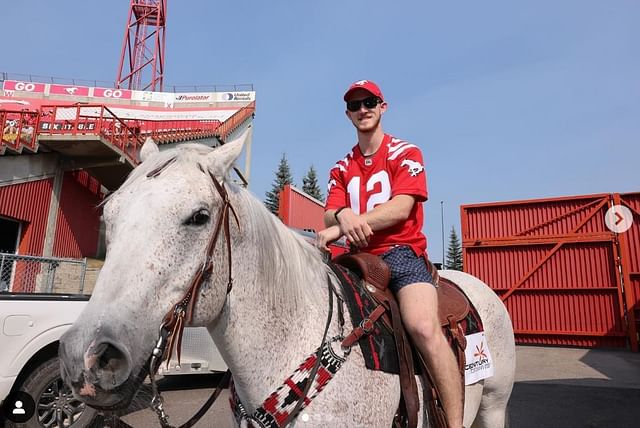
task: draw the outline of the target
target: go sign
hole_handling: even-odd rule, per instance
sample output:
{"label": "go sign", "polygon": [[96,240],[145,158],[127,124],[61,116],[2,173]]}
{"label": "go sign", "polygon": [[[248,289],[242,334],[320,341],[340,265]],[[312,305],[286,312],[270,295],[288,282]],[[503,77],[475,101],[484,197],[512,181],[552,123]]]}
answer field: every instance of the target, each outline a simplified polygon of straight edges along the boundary
{"label": "go sign", "polygon": [[119,99],[131,99],[132,91],[124,89],[112,89],[98,88],[94,88],[93,96],[96,97],[112,98]]}
{"label": "go sign", "polygon": [[40,93],[44,92],[45,88],[45,84],[40,83],[26,82],[19,81],[5,80],[3,85],[3,89],[6,90],[29,92]]}

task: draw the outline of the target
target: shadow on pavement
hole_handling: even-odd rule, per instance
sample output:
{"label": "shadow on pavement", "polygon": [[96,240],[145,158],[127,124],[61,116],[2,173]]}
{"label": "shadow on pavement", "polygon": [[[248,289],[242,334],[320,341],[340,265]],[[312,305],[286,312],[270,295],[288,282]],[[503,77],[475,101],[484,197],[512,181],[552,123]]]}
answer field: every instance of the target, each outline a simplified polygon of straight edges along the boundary
{"label": "shadow on pavement", "polygon": [[640,389],[598,387],[551,384],[541,381],[539,382],[522,382],[516,383],[509,403],[511,426],[519,428],[560,427],[573,428],[615,428],[638,427],[640,419]]}
{"label": "shadow on pavement", "polygon": [[517,350],[518,356],[517,380],[509,404],[512,427],[588,427],[640,427],[640,354],[623,350],[519,346]]}
{"label": "shadow on pavement", "polygon": [[[189,375],[177,375],[167,376],[161,379],[157,383],[160,392],[175,391],[182,391],[211,388],[215,388],[223,377],[224,373],[213,373],[209,374]],[[126,410],[109,415],[104,415],[93,424],[90,428],[115,428],[128,426],[121,423],[120,418],[149,408],[152,396],[153,396],[151,386],[148,382],[142,385],[131,404]],[[223,386],[227,388],[228,384]]]}

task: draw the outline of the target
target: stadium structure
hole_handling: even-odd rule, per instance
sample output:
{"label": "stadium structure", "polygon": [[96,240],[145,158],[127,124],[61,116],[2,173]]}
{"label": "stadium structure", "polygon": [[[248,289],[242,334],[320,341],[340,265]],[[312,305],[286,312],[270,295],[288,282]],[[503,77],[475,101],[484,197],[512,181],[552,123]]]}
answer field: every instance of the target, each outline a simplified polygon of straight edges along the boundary
{"label": "stadium structure", "polygon": [[[244,132],[249,133],[241,166],[236,167],[234,180],[248,186],[250,173],[251,127],[255,112],[255,92],[251,84],[201,87],[173,87],[168,91],[164,84],[164,48],[166,17],[166,0],[131,0],[122,46],[117,78],[113,83],[0,73],[0,254],[15,254],[46,257],[81,258],[99,257],[102,250],[100,230],[100,212],[97,207],[103,198],[122,184],[131,170],[139,163],[139,151],[147,137],[151,137],[164,149],[188,142],[216,147]],[[0,278],[7,284],[16,282],[9,278]],[[21,291],[19,287],[11,286],[10,291]],[[16,276],[15,267],[9,275]]]}

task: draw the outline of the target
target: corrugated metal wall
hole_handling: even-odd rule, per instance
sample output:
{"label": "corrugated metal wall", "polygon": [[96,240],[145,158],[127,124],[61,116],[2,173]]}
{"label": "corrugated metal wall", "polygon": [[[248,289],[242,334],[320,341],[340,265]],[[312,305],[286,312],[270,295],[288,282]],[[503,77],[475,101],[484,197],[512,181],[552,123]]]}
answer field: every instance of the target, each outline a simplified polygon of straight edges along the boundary
{"label": "corrugated metal wall", "polygon": [[614,202],[625,206],[631,210],[634,218],[631,228],[625,233],[619,235],[621,251],[622,263],[621,267],[625,286],[625,292],[627,308],[630,314],[630,318],[635,319],[635,325],[631,325],[631,334],[635,336],[636,341],[640,344],[640,193],[629,193],[631,194],[614,195]]}
{"label": "corrugated metal wall", "polygon": [[[318,232],[324,229],[324,204],[316,199],[310,197],[300,190],[290,185],[286,185],[279,195],[280,200],[279,211],[278,215],[285,225],[293,228],[309,230]],[[344,238],[328,245],[333,257],[346,253],[349,249],[345,239]]]}
{"label": "corrugated metal wall", "polygon": [[[19,254],[34,255],[42,255],[53,183],[53,179],[45,179],[36,181],[0,187],[0,215],[19,221],[22,227],[18,250]],[[13,292],[33,291],[38,271],[33,272],[34,267],[24,262],[17,262],[13,268]],[[40,265],[36,265],[35,269],[40,270]],[[28,272],[29,268],[33,271]]]}
{"label": "corrugated metal wall", "polygon": [[[469,205],[461,206],[463,253],[465,270],[489,284],[504,301],[512,317],[517,341],[522,343],[600,347],[625,347],[632,332],[625,319],[625,305],[638,300],[628,292],[624,295],[617,261],[625,259],[620,253],[617,235],[607,229],[604,220],[606,212],[613,202],[613,194],[600,194],[587,196]],[[637,248],[639,235],[627,235]],[[631,345],[636,349],[637,339]]]}
{"label": "corrugated metal wall", "polygon": [[324,207],[322,203],[310,197],[300,190],[287,184],[284,189],[280,192],[279,216],[284,223],[290,227],[302,229],[312,229],[318,231],[324,229],[323,217],[324,213]]}
{"label": "corrugated metal wall", "polygon": [[[60,257],[73,257],[77,258],[95,255],[98,240],[99,218],[100,213],[96,208],[103,196],[100,191],[100,184],[85,171],[65,172],[61,192],[54,244],[53,255]],[[21,254],[42,256],[53,186],[53,179],[40,180],[0,187],[0,215],[22,222],[22,229],[18,251]]]}
{"label": "corrugated metal wall", "polygon": [[22,233],[20,238],[19,253],[30,255],[42,255],[49,207],[51,199],[53,179],[40,180],[0,187],[0,215],[22,222]]}
{"label": "corrugated metal wall", "polygon": [[56,227],[53,255],[57,257],[69,257],[73,258],[94,257],[97,249],[99,234],[100,211],[96,208],[102,198],[99,183],[84,171],[68,172],[64,174]]}

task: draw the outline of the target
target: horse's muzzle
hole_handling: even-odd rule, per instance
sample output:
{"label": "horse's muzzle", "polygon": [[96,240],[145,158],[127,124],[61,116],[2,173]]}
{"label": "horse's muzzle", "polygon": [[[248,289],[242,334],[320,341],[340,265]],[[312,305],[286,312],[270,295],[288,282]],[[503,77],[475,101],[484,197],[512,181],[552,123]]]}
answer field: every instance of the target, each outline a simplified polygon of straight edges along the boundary
{"label": "horse's muzzle", "polygon": [[80,347],[70,345],[69,337],[65,335],[61,340],[59,351],[61,363],[61,374],[65,382],[72,387],[75,395],[87,404],[94,406],[112,406],[123,400],[124,396],[131,394],[121,392],[130,388],[132,370],[133,366],[130,355],[125,346],[110,337],[102,336],[96,337],[84,351],[80,351]]}

